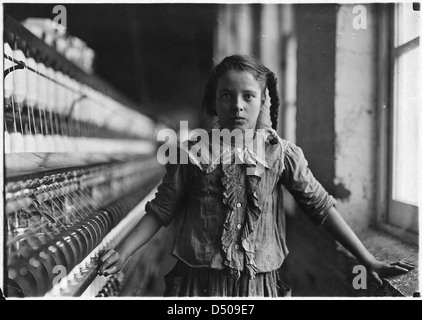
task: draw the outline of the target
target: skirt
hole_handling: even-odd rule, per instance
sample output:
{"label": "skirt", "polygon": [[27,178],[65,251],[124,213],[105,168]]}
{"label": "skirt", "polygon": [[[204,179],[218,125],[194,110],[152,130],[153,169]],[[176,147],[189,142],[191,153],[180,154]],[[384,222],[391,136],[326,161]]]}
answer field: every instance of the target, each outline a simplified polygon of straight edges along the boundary
{"label": "skirt", "polygon": [[257,273],[254,279],[250,279],[246,272],[242,272],[239,276],[234,273],[230,272],[228,268],[222,270],[199,267],[191,267],[179,260],[174,267],[164,278],[165,286],[164,297],[255,297],[291,297],[291,288],[281,280],[277,270],[263,273]]}

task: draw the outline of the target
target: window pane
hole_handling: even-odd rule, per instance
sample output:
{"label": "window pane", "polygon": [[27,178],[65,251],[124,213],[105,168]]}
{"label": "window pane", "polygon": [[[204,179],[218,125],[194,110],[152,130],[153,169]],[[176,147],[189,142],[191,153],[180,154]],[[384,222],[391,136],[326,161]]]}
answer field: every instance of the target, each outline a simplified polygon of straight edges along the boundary
{"label": "window pane", "polygon": [[286,45],[286,49],[285,78],[284,84],[285,88],[284,101],[285,110],[283,122],[285,130],[284,131],[285,139],[286,139],[294,143],[296,142],[296,114],[297,110],[296,99],[297,77],[297,41],[296,37],[291,36],[288,40]]}
{"label": "window pane", "polygon": [[420,36],[420,11],[414,11],[411,3],[403,3],[401,4],[397,4],[396,17],[396,40],[395,45],[398,46],[403,44]]}
{"label": "window pane", "polygon": [[418,166],[420,163],[418,160],[418,140],[419,136],[418,129],[418,115],[419,101],[418,82],[420,81],[418,76],[419,70],[419,48],[416,48],[398,57],[396,61],[395,86],[394,122],[393,159],[393,199],[408,204],[417,205],[418,201],[417,178],[418,180]]}

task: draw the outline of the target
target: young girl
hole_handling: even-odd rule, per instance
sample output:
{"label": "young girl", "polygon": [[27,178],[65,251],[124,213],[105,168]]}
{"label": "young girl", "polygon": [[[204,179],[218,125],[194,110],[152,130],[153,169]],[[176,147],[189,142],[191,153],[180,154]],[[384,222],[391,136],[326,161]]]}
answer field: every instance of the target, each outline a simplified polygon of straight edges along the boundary
{"label": "young girl", "polygon": [[[232,161],[202,161],[201,156],[189,152],[193,146],[208,142],[190,138],[187,144],[181,144],[178,153],[187,152],[190,161],[186,164],[166,164],[166,173],[153,200],[146,204],[146,213],[134,230],[118,247],[104,252],[100,259],[99,274],[108,275],[119,271],[131,255],[146,243],[163,225],[168,226],[175,218],[180,228],[172,252],[178,259],[175,267],[165,276],[166,288],[164,296],[290,296],[290,288],[279,279],[278,271],[288,253],[286,243],[285,214],[283,203],[282,184],[291,193],[302,210],[317,225],[322,225],[367,268],[367,272],[378,284],[382,285],[381,278],[401,274],[412,269],[412,265],[402,262],[390,264],[376,260],[366,249],[335,209],[336,200],[329,195],[311,173],[301,149],[295,145],[279,137],[276,132],[279,102],[276,75],[258,61],[248,56],[233,55],[225,58],[213,71],[206,86],[203,104],[210,116],[217,116],[220,128],[240,133],[241,137],[233,143],[209,139],[209,146],[220,150],[220,156]],[[257,141],[265,145],[263,153],[256,150]],[[268,107],[266,101],[270,100],[269,114],[272,128],[267,125]]]}

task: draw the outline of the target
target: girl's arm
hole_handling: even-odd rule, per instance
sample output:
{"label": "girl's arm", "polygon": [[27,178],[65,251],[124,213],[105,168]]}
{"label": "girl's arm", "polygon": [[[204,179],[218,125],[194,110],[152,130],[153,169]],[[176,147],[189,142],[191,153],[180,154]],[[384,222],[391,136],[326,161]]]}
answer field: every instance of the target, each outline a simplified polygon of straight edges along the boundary
{"label": "girl's arm", "polygon": [[125,263],[131,255],[149,241],[158,231],[161,228],[162,224],[161,220],[153,213],[146,213],[127,237],[114,249],[109,249],[102,254],[99,259],[99,268],[98,273],[105,276],[120,271]]}
{"label": "girl's arm", "polygon": [[[149,241],[163,225],[167,227],[173,218],[175,213],[180,212],[180,208],[185,194],[189,174],[187,165],[179,164],[171,164],[169,163],[165,165],[166,171],[161,183],[157,188],[157,192],[154,198],[145,205],[146,213],[135,227],[130,233],[116,248],[107,250],[100,255],[99,262],[98,274],[107,275],[120,271],[125,263],[131,255]],[[186,152],[178,148],[177,151],[176,159],[183,159],[179,152]]]}
{"label": "girl's arm", "polygon": [[390,264],[379,261],[369,252],[341,216],[334,206],[330,208],[328,214],[323,223],[323,225],[328,232],[366,267],[369,275],[377,284],[382,285],[383,283],[380,277],[388,277],[403,274],[413,269],[413,265],[409,263],[400,261],[395,263]]}

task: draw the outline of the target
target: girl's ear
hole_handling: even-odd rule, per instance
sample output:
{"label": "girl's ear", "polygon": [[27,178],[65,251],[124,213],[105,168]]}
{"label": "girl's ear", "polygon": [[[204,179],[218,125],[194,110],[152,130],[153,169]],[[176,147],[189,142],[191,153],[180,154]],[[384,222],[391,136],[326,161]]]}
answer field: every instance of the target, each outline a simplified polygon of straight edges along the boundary
{"label": "girl's ear", "polygon": [[261,105],[261,109],[259,114],[258,117],[256,125],[256,129],[271,128],[272,123],[271,122],[270,111],[270,107],[271,103],[270,100],[269,91],[267,88],[264,95],[263,93],[263,102]]}

